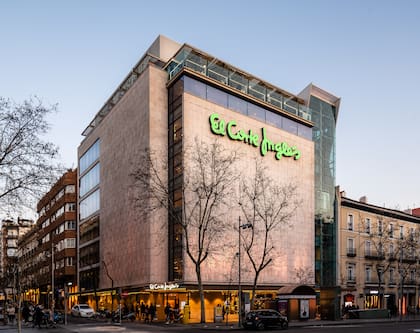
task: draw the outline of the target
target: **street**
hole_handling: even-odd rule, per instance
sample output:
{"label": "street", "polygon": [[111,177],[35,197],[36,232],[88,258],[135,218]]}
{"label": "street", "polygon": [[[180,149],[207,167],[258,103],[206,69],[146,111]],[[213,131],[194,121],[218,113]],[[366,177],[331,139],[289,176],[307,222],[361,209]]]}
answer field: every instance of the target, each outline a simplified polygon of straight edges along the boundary
{"label": "street", "polygon": [[[47,331],[51,333],[86,333],[99,332],[103,333],[126,332],[139,332],[143,333],[164,332],[168,333],[179,332],[185,333],[187,331],[192,333],[205,332],[211,333],[218,332],[232,332],[243,333],[252,331],[240,329],[236,326],[197,325],[186,326],[184,325],[176,325],[154,324],[150,325],[135,323],[123,323],[121,326],[108,323],[100,323],[87,321],[82,323],[72,323],[66,326],[58,326],[57,328],[45,329],[32,328],[31,326],[23,326],[22,332],[27,333],[38,333],[42,331]],[[354,322],[341,322],[330,323],[320,326],[314,321],[314,325],[300,326],[291,326],[286,332],[315,333],[319,332],[334,333],[367,333],[377,332],[384,333],[420,332],[420,321],[409,321],[397,322],[392,321],[388,322],[366,322],[360,323]],[[1,326],[0,331],[6,333],[13,333],[17,332],[17,327]],[[280,330],[267,330],[267,332],[284,332]]]}

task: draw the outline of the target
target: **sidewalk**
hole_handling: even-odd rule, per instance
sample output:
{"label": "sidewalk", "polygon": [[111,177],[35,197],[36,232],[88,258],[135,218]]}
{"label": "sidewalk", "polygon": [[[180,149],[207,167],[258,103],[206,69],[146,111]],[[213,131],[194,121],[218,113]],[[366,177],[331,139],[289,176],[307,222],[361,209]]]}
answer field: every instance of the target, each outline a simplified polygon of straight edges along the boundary
{"label": "sidewalk", "polygon": [[[151,324],[147,324],[138,321],[132,322],[128,322],[124,321],[120,326],[131,327],[137,327],[149,331],[158,331],[162,328],[169,329],[175,331],[185,331],[189,329],[214,330],[221,330],[226,331],[244,329],[239,327],[237,322],[228,323],[228,325],[225,323],[199,323],[187,324],[177,323],[167,324],[164,322],[154,322]],[[289,322],[289,328],[310,327],[356,325],[370,323],[379,323],[400,322],[400,317],[394,317],[390,319],[346,319],[333,321],[327,320],[317,320],[295,321]],[[116,325],[109,322],[92,322],[94,321],[83,324],[79,324],[57,325],[57,328],[61,330],[62,333],[67,332],[71,333],[78,332],[81,326],[91,326]],[[420,315],[412,315],[401,318],[401,321],[420,321]],[[0,331],[4,330],[17,329],[17,325],[4,325],[0,324]],[[22,326],[23,333],[29,326]]]}

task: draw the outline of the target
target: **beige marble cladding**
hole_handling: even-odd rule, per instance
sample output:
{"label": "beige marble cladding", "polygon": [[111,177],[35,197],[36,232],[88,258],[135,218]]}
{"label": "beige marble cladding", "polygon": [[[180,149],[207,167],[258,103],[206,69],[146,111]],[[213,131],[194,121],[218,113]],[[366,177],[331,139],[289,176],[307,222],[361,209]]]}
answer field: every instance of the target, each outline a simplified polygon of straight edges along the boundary
{"label": "beige marble cladding", "polygon": [[[192,146],[195,137],[211,142],[216,139],[228,150],[236,150],[240,155],[240,160],[236,167],[242,173],[243,177],[250,177],[254,168],[254,159],[260,159],[267,168],[270,174],[277,182],[282,184],[292,182],[298,186],[298,194],[301,204],[291,221],[290,226],[283,228],[272,237],[276,240],[276,258],[273,263],[264,270],[259,279],[259,285],[279,285],[301,283],[296,274],[296,270],[303,270],[307,273],[309,278],[305,283],[314,284],[314,143],[310,141],[207,101],[185,93],[183,103],[183,111],[184,147]],[[221,253],[214,253],[203,266],[203,283],[222,284],[237,283],[237,259],[234,254],[238,251],[238,237],[237,226],[240,213],[237,201],[233,196],[231,207],[222,213],[226,218],[229,228],[220,240],[228,248]],[[266,156],[262,157],[258,148],[238,141],[232,141],[227,136],[223,137],[214,135],[210,130],[209,117],[213,113],[218,113],[224,121],[236,120],[238,129],[251,129],[261,137],[261,127],[266,128],[267,136],[274,142],[285,142],[297,147],[302,152],[299,160],[284,157],[280,160],[276,160],[273,152],[268,152]],[[243,254],[242,259],[242,282],[252,284],[253,272],[248,259]],[[193,265],[185,254],[185,281],[197,281]],[[188,171],[188,159],[184,158],[184,164]]]}
{"label": "beige marble cladding", "polygon": [[[166,85],[167,73],[151,65],[142,74],[132,87],[105,118],[84,141],[79,148],[79,158],[96,139],[100,138],[100,259],[105,261],[116,286],[140,285],[154,281],[165,281],[167,276],[167,237],[163,238],[159,234],[168,234],[162,229],[162,221],[167,221],[167,214],[162,211],[155,211],[149,216],[135,207],[132,197],[132,178],[130,174],[135,166],[136,158],[146,148],[155,147],[162,151],[163,158],[167,159],[167,90]],[[100,288],[110,287],[111,283],[101,265],[100,282]],[[162,173],[163,177],[168,177],[166,168]]]}

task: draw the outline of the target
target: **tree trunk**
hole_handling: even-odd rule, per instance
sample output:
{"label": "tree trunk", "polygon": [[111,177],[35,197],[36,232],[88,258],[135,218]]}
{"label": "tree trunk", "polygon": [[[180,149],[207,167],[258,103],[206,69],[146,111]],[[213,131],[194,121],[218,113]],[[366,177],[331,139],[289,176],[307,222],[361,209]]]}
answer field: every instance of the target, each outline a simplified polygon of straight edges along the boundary
{"label": "tree trunk", "polygon": [[256,291],[256,287],[259,275],[259,273],[258,271],[255,275],[253,283],[252,294],[251,308],[252,310],[255,309],[255,301]]}
{"label": "tree trunk", "polygon": [[201,317],[200,323],[204,323],[206,322],[205,313],[205,306],[204,293],[201,276],[201,269],[200,265],[196,265],[196,269],[197,279],[200,297],[200,301]]}

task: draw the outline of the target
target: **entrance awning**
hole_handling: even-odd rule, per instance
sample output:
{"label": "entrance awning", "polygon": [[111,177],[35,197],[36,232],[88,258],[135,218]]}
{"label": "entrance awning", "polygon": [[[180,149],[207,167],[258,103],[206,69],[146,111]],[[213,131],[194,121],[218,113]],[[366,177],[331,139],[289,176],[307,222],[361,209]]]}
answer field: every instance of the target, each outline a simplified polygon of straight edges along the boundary
{"label": "entrance awning", "polygon": [[280,288],[277,292],[277,298],[285,299],[288,298],[315,298],[316,294],[315,290],[311,287],[306,285],[291,285],[287,286],[284,286]]}

